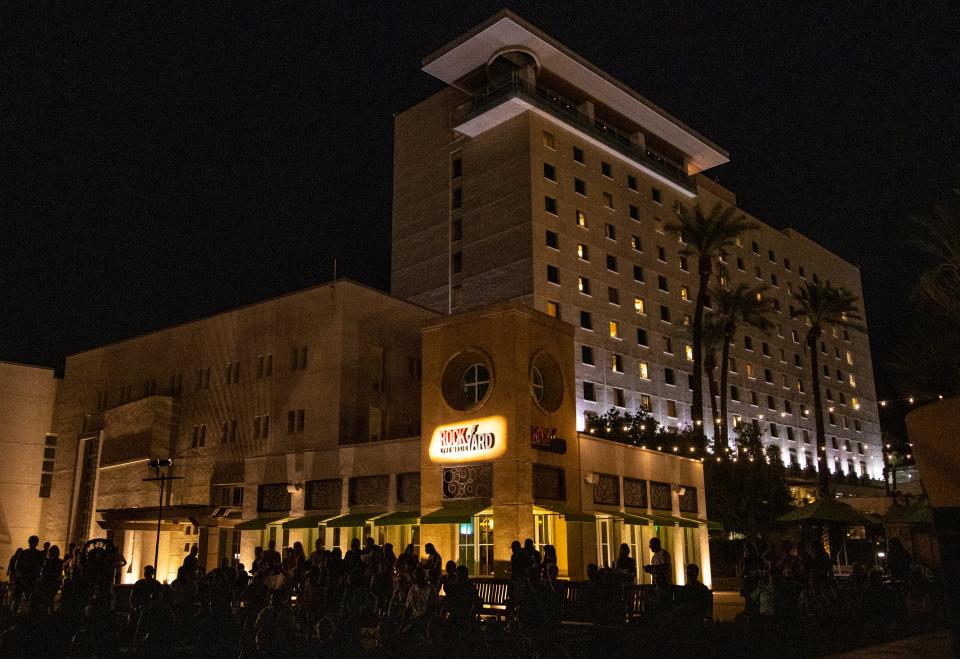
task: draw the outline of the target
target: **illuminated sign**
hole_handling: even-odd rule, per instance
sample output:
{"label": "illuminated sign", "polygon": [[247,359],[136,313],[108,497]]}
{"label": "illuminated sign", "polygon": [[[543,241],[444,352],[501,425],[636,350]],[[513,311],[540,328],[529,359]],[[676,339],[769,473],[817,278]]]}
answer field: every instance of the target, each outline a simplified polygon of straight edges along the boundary
{"label": "illuminated sign", "polygon": [[558,453],[562,454],[566,452],[566,443],[564,439],[557,437],[557,430],[554,428],[545,428],[537,426],[531,426],[531,446],[536,449]]}
{"label": "illuminated sign", "polygon": [[477,461],[487,461],[501,457],[506,451],[506,419],[500,415],[439,426],[433,432],[429,450],[431,461],[441,463],[457,463]]}

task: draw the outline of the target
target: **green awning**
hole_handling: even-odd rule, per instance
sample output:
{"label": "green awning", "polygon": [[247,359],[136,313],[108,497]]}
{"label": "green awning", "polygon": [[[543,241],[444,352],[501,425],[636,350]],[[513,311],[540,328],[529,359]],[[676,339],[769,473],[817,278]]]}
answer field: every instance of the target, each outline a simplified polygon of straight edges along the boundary
{"label": "green awning", "polygon": [[332,528],[359,527],[365,526],[368,521],[372,518],[380,516],[385,512],[378,512],[353,513],[342,515],[325,521],[326,526]]}
{"label": "green awning", "polygon": [[545,503],[535,502],[535,506],[563,516],[566,522],[584,522],[591,523],[595,521],[595,516],[593,513],[577,511],[558,504],[550,503]]}
{"label": "green awning", "polygon": [[264,531],[268,525],[285,522],[288,518],[267,518],[259,517],[253,519],[241,522],[232,527],[236,530],[245,531]]}
{"label": "green awning", "polygon": [[282,524],[282,529],[304,529],[315,528],[335,516],[335,514],[329,514],[325,515],[312,515],[293,518],[289,519]]}
{"label": "green awning", "polygon": [[460,524],[469,523],[476,514],[490,506],[490,501],[486,499],[481,500],[477,500],[453,503],[445,505],[439,509],[420,517],[420,525],[435,524]]}
{"label": "green awning", "polygon": [[673,526],[677,524],[682,528],[698,528],[699,524],[698,522],[688,519],[670,516],[652,515],[643,515],[655,525],[660,526]]}
{"label": "green awning", "polygon": [[395,511],[377,518],[373,522],[374,526],[415,525],[419,523],[419,511]]}
{"label": "green awning", "polygon": [[706,520],[698,518],[688,517],[683,518],[683,519],[694,523],[698,525],[701,524],[706,524],[708,530],[717,531],[723,531],[724,529],[723,525],[721,522]]}
{"label": "green awning", "polygon": [[649,521],[644,517],[625,512],[619,515],[623,519],[625,524],[630,524],[634,525],[647,526],[649,525]]}

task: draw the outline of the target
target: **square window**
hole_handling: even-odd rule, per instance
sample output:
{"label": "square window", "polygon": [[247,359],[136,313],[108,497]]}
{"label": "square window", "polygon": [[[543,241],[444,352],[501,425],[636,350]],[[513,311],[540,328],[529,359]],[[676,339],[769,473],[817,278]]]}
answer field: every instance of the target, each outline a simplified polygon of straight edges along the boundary
{"label": "square window", "polygon": [[595,365],[594,356],[594,351],[592,347],[585,345],[581,345],[581,360],[583,364],[590,365]]}
{"label": "square window", "polygon": [[685,286],[680,286],[680,296],[683,301],[690,301],[690,296],[689,287]]}
{"label": "square window", "polygon": [[776,263],[776,259],[775,254],[773,250],[768,250],[768,260],[771,262]]}
{"label": "square window", "polygon": [[645,281],[643,268],[638,265],[633,265],[633,277],[635,281],[642,283]]}
{"label": "square window", "polygon": [[681,270],[685,272],[689,272],[688,260],[686,256],[680,255],[679,258],[679,266]]}
{"label": "square window", "polygon": [[614,203],[612,194],[607,192],[603,192],[602,194],[604,206],[610,209],[614,209]]}
{"label": "square window", "polygon": [[456,219],[451,222],[451,241],[454,242],[458,241],[462,239],[462,222],[460,219]]}
{"label": "square window", "polygon": [[458,209],[462,207],[462,189],[458,187],[452,190],[451,209]]}
{"label": "square window", "polygon": [[661,305],[660,310],[660,317],[662,321],[670,323],[670,312],[669,308],[665,305]]}
{"label": "square window", "polygon": [[577,252],[578,258],[585,261],[589,262],[590,259],[589,254],[589,248],[587,244],[578,243]]}
{"label": "square window", "polygon": [[677,402],[670,400],[666,401],[667,412],[667,416],[671,418],[678,418],[678,411]]}
{"label": "square window", "polygon": [[576,221],[578,226],[585,228],[589,227],[588,226],[586,215],[584,212],[578,209],[576,212]]}
{"label": "square window", "polygon": [[609,321],[608,325],[609,333],[609,337],[617,339],[621,338],[620,331],[620,326],[618,321]]}
{"label": "square window", "polygon": [[626,406],[625,401],[625,397],[624,390],[619,388],[613,388],[614,405],[621,408]]}
{"label": "square window", "polygon": [[550,316],[556,318],[560,318],[560,306],[558,302],[548,300],[546,306],[546,313]]}
{"label": "square window", "polygon": [[753,364],[749,363],[745,363],[745,373],[748,378],[753,378],[755,377]]}
{"label": "square window", "polygon": [[676,382],[674,369],[668,367],[664,369],[664,380],[666,384],[675,386]]}
{"label": "square window", "polygon": [[735,385],[730,385],[730,398],[735,401],[740,401],[740,397],[739,388]]}
{"label": "square window", "polygon": [[611,353],[611,371],[618,373],[623,373],[623,358],[621,354]]}
{"label": "square window", "polygon": [[756,241],[752,241],[752,250],[754,254],[758,254],[759,256],[760,250],[759,243]]}
{"label": "square window", "polygon": [[607,269],[613,272],[618,272],[617,259],[615,255],[608,254],[606,257],[606,265]]}
{"label": "square window", "polygon": [[612,178],[612,167],[609,163],[601,161],[601,172],[604,177]]}
{"label": "square window", "polygon": [[640,237],[636,235],[631,235],[631,246],[634,251],[642,252],[642,241]]}
{"label": "square window", "polygon": [[738,270],[743,271],[745,270],[744,261],[742,257],[737,257],[736,261]]}
{"label": "square window", "polygon": [[451,261],[451,269],[452,273],[457,274],[462,272],[462,252],[457,251],[452,254]]}
{"label": "square window", "polygon": [[462,175],[462,157],[457,157],[452,160],[451,167],[451,178],[454,179],[460,178]]}
{"label": "square window", "polygon": [[647,330],[642,328],[637,328],[637,342],[639,346],[649,347],[649,342]]}
{"label": "square window", "polygon": [[672,338],[668,336],[662,337],[663,343],[663,349],[666,354],[673,354]]}
{"label": "square window", "polygon": [[559,243],[558,234],[555,232],[550,230],[546,230],[545,237],[545,242],[548,247],[555,249],[559,249]]}
{"label": "square window", "polygon": [[642,298],[634,297],[634,304],[635,312],[639,314],[645,314],[645,303]]}
{"label": "square window", "polygon": [[552,133],[547,131],[543,131],[542,136],[542,142],[543,146],[551,149],[555,149],[555,138]]}
{"label": "square window", "polygon": [[664,223],[662,218],[656,217],[654,219],[654,227],[656,232],[660,233],[664,233]]}
{"label": "square window", "polygon": [[608,302],[615,305],[619,305],[619,298],[618,289],[614,287],[608,287]]}
{"label": "square window", "polygon": [[573,157],[574,161],[583,164],[585,163],[584,151],[579,147],[573,146]]}
{"label": "square window", "polygon": [[661,189],[654,187],[651,190],[651,200],[658,204],[662,204]]}
{"label": "square window", "polygon": [[662,275],[658,275],[658,287],[660,291],[668,292],[669,290],[668,281],[666,277]]}
{"label": "square window", "polygon": [[645,379],[649,379],[649,368],[647,362],[639,362],[638,370],[640,378]]}
{"label": "square window", "polygon": [[629,217],[633,220],[639,221],[640,219],[639,212],[639,208],[631,203],[629,206]]}
{"label": "square window", "polygon": [[582,276],[578,276],[578,288],[579,292],[585,295],[591,295],[590,280],[587,278]]}
{"label": "square window", "polygon": [[547,163],[543,163],[543,172],[544,178],[551,181],[556,182],[556,171],[554,165]]}
{"label": "square window", "polygon": [[657,256],[658,260],[665,263],[667,259],[666,258],[665,248],[661,246],[657,246]]}
{"label": "square window", "polygon": [[580,324],[581,328],[589,330],[593,330],[592,323],[592,317],[590,312],[581,310],[580,315]]}
{"label": "square window", "polygon": [[637,191],[638,189],[637,178],[632,175],[627,175],[627,185],[630,190]]}
{"label": "square window", "polygon": [[744,349],[750,351],[754,350],[753,349],[752,338],[749,336],[744,336]]}
{"label": "square window", "polygon": [[609,223],[605,223],[604,227],[605,231],[605,238],[616,241],[616,229],[615,225]]}
{"label": "square window", "polygon": [[595,384],[591,382],[583,381],[583,396],[584,400],[589,401],[596,402]]}
{"label": "square window", "polygon": [[690,345],[685,345],[684,354],[685,352],[685,358],[689,361],[693,361],[693,347]]}
{"label": "square window", "polygon": [[583,180],[575,177],[574,182],[574,188],[575,192],[581,195],[586,196],[586,182]]}
{"label": "square window", "polygon": [[558,215],[557,206],[557,199],[547,196],[545,196],[544,201],[544,207],[546,212],[554,215]]}

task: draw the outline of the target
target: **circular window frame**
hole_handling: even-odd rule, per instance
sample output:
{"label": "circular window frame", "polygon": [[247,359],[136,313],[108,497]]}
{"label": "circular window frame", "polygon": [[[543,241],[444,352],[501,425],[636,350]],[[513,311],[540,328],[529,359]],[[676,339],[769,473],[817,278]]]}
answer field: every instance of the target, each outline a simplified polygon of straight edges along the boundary
{"label": "circular window frame", "polygon": [[[461,412],[473,412],[483,407],[490,398],[496,386],[496,374],[493,361],[487,353],[478,347],[472,346],[462,349],[453,354],[445,363],[441,373],[439,384],[443,400],[450,409]],[[483,396],[478,400],[468,399],[464,387],[464,380],[468,371],[478,365],[483,366],[489,375],[489,380]]]}
{"label": "circular window frame", "polygon": [[[538,350],[531,357],[528,370],[528,386],[532,400],[539,411],[545,414],[554,414],[561,408],[566,393],[563,380],[563,372],[558,359],[547,350]],[[535,371],[540,376],[541,388],[541,393],[539,398],[535,395],[534,378]]]}

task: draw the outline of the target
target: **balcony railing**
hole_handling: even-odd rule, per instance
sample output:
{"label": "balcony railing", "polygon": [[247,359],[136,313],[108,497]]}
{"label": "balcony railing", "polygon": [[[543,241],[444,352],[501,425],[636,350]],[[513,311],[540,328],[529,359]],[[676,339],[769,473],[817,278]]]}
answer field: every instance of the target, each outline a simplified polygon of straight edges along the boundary
{"label": "balcony railing", "polygon": [[520,97],[553,116],[571,125],[619,152],[631,160],[638,163],[676,183],[690,192],[695,192],[695,186],[684,170],[671,162],[663,155],[635,143],[629,137],[608,124],[580,111],[575,103],[556,92],[538,84],[532,84],[521,77],[516,72],[484,87],[468,102],[455,108],[453,116],[454,125],[459,125],[480,115],[511,97]]}

